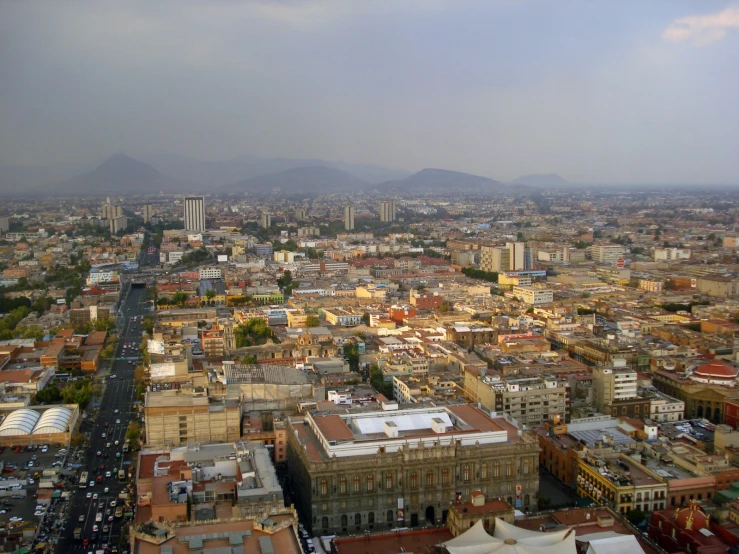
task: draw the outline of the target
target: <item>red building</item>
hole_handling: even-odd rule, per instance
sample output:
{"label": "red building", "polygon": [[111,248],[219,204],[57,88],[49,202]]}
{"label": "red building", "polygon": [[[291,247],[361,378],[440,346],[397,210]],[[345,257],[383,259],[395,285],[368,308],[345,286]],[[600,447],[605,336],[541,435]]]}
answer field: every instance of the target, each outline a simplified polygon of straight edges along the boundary
{"label": "red building", "polygon": [[725,553],[732,544],[721,539],[727,535],[721,526],[713,523],[698,502],[694,501],[684,508],[653,512],[650,519],[649,536],[668,553],[674,553],[689,552],[695,554],[714,554]]}
{"label": "red building", "polygon": [[730,426],[735,429],[739,427],[739,396],[734,398],[725,399],[723,412],[724,416],[724,423]]}
{"label": "red building", "polygon": [[405,305],[394,305],[389,308],[389,318],[397,324],[402,326],[405,319],[412,318],[416,316],[416,310],[413,306]]}

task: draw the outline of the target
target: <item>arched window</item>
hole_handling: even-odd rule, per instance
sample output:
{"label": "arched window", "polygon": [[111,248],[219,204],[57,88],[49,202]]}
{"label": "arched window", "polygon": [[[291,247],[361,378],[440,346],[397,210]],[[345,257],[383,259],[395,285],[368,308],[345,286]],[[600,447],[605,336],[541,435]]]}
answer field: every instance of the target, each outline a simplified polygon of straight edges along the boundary
{"label": "arched window", "polygon": [[444,486],[449,485],[449,477],[450,473],[448,468],[446,468],[442,470],[442,485]]}
{"label": "arched window", "polygon": [[527,506],[530,504],[530,495],[528,494],[527,493],[524,497],[524,505]]}
{"label": "arched window", "polygon": [[426,481],[425,486],[428,487],[433,487],[434,485],[434,474],[433,470],[428,470],[426,473]]}
{"label": "arched window", "polygon": [[510,477],[513,476],[513,471],[514,465],[512,460],[510,460],[506,462],[506,477]]}
{"label": "arched window", "polygon": [[339,481],[339,492],[342,494],[346,494],[348,491],[347,485],[347,481],[345,477],[341,477]]}
{"label": "arched window", "polygon": [[374,490],[374,477],[375,476],[371,475],[367,477],[367,491],[369,492],[373,492]]}
{"label": "arched window", "polygon": [[320,496],[324,496],[328,495],[328,483],[327,479],[321,479],[320,482]]}
{"label": "arched window", "polygon": [[342,527],[346,527],[348,523],[348,519],[346,515],[347,514],[345,514],[341,516],[341,525]]}
{"label": "arched window", "polygon": [[375,522],[375,517],[374,512],[369,512],[368,515],[368,524],[374,524]]}
{"label": "arched window", "polygon": [[463,479],[465,482],[469,482],[471,478],[471,468],[469,464],[465,464],[463,468]]}
{"label": "arched window", "polygon": [[410,487],[413,488],[417,488],[418,486],[418,473],[414,471],[410,473]]}
{"label": "arched window", "polygon": [[493,465],[493,478],[497,478],[500,477],[500,462],[496,461],[495,461]]}
{"label": "arched window", "polygon": [[355,525],[361,525],[361,515],[362,514],[359,513],[355,514]]}
{"label": "arched window", "polygon": [[354,485],[353,492],[356,493],[360,493],[361,491],[361,478],[357,475],[354,479]]}
{"label": "arched window", "polygon": [[386,472],[385,475],[385,489],[388,490],[392,490],[394,485],[394,477],[392,472]]}
{"label": "arched window", "polygon": [[531,461],[528,459],[524,459],[523,462],[523,473],[524,475],[528,475],[530,473],[531,469]]}
{"label": "arched window", "polygon": [[327,530],[329,525],[328,521],[328,517],[323,517],[322,520],[322,526],[324,530]]}
{"label": "arched window", "polygon": [[393,522],[393,510],[388,510],[386,515],[388,524]]}
{"label": "arched window", "polygon": [[489,476],[488,471],[488,464],[484,462],[481,466],[480,471],[480,478],[486,480],[487,480]]}

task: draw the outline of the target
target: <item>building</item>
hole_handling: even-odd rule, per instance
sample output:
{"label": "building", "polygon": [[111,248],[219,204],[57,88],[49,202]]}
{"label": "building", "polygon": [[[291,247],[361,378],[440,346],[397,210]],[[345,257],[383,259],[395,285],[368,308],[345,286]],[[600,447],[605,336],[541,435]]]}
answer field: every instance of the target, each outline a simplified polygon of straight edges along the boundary
{"label": "building", "polygon": [[481,520],[485,530],[489,532],[493,530],[497,518],[511,524],[515,522],[514,513],[514,508],[503,499],[487,499],[481,491],[473,491],[470,501],[452,504],[450,507],[447,525],[453,535],[458,536],[468,530],[477,522]]}
{"label": "building", "polygon": [[[612,407],[618,406],[619,402],[637,398],[637,375],[635,370],[625,367],[625,363],[619,363],[614,367],[597,366],[592,369],[593,379],[593,385],[594,403],[598,411],[609,414],[612,414]],[[641,414],[642,418],[647,414]]]}
{"label": "building", "polygon": [[595,245],[591,247],[592,259],[598,263],[605,264],[615,265],[618,260],[623,256],[623,247],[619,245]]}
{"label": "building", "polygon": [[340,308],[333,308],[329,309],[324,309],[324,314],[327,324],[347,327],[360,325],[362,322],[362,314],[349,312]]}
{"label": "building", "polygon": [[354,230],[355,226],[354,219],[355,215],[355,211],[354,207],[350,205],[346,205],[344,208],[344,224],[345,230]]}
{"label": "building", "polygon": [[509,271],[517,271],[526,269],[525,250],[525,243],[521,242],[510,242],[506,244],[506,248],[509,252]]}
{"label": "building", "polygon": [[272,223],[271,216],[272,215],[267,212],[262,211],[260,217],[260,227],[264,229],[271,227]]}
{"label": "building", "polygon": [[142,214],[144,221],[145,224],[150,223],[152,218],[154,215],[154,209],[152,205],[148,204],[147,204],[142,207]]}
{"label": "building", "polygon": [[191,231],[202,232],[206,231],[205,207],[204,198],[203,196],[186,196],[184,199],[184,227],[186,231]]}
{"label": "building", "polygon": [[638,283],[639,285],[639,289],[643,290],[647,292],[658,294],[662,293],[664,286],[664,281],[655,279],[639,279]]}
{"label": "building", "polygon": [[655,248],[654,253],[654,261],[661,261],[684,260],[690,259],[691,254],[691,249],[677,248],[673,247],[671,248]]}
{"label": "building", "polygon": [[0,219],[0,232],[5,232],[9,231],[9,229],[10,221],[8,216],[1,216]]}
{"label": "building", "polygon": [[[691,552],[708,554],[731,551],[736,540],[734,534],[721,533],[705,512],[699,502],[693,501],[687,506],[676,510],[672,509],[651,513],[648,533],[650,538],[655,542],[667,553]],[[724,542],[721,537],[731,537],[731,542]]]}
{"label": "building", "polygon": [[128,226],[128,217],[124,215],[120,215],[113,218],[109,219],[109,229],[112,234],[116,234],[120,232],[125,230]]}
{"label": "building", "polygon": [[483,271],[500,273],[502,272],[509,271],[510,265],[510,252],[507,248],[484,246],[481,248],[480,259],[480,267]]}
{"label": "building", "polygon": [[240,436],[240,409],[238,399],[210,399],[204,389],[196,388],[194,390],[180,389],[176,390],[150,391],[146,392],[144,409],[147,445],[156,446],[176,446],[190,442],[225,442],[238,440]]}
{"label": "building", "polygon": [[396,220],[396,205],[394,200],[390,200],[388,201],[381,201],[380,206],[380,222],[392,222]]}
{"label": "building", "polygon": [[216,267],[206,267],[204,268],[200,268],[198,274],[198,279],[203,280],[221,279],[222,275],[221,269]]}
{"label": "building", "polygon": [[520,432],[503,417],[491,417],[471,404],[398,410],[396,403],[385,403],[382,410],[350,412],[328,415],[308,415],[288,420],[288,465],[291,469],[296,501],[306,523],[318,534],[341,533],[438,523],[447,520],[448,504],[479,490],[488,497],[502,497],[521,510],[535,509],[537,504],[539,447],[536,439]]}
{"label": "building", "polygon": [[43,444],[69,444],[78,424],[79,416],[79,408],[77,404],[66,404],[64,405],[36,406],[23,408],[12,411],[3,419],[0,425],[0,446]]}
{"label": "building", "polygon": [[553,291],[549,289],[542,289],[526,286],[512,286],[512,294],[516,297],[520,298],[525,304],[534,305],[548,304],[553,302]]}

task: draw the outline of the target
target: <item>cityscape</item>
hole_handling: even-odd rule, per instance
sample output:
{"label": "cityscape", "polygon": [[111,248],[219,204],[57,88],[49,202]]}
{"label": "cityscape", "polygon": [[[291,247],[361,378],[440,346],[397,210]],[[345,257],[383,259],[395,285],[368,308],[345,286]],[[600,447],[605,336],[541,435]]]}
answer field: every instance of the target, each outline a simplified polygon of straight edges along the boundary
{"label": "cityscape", "polygon": [[[573,45],[563,38],[576,7],[503,2],[344,4],[331,2],[175,3],[163,0],[161,6],[69,2],[67,11],[50,2],[0,5],[18,60],[73,64],[82,82],[60,87],[58,99],[6,57],[8,113],[0,109],[0,199],[0,552],[183,554],[509,554],[714,554],[739,551],[739,159],[726,144],[737,145],[736,76],[723,80],[721,66],[735,63],[739,9],[697,15],[680,3],[625,10],[643,21],[626,21],[608,1],[579,14],[596,46],[559,66]],[[541,80],[551,66],[576,75],[608,43],[608,53],[628,35],[643,46],[651,32],[665,84],[680,59],[697,82],[705,69],[716,79],[676,93],[651,120],[634,121],[634,134],[609,141],[578,136],[587,108],[554,101],[536,84],[541,113],[579,114],[557,143],[544,116],[540,141],[508,129],[511,147],[476,150],[478,121],[455,102],[480,85],[468,64],[490,62],[465,33],[493,42],[480,25],[533,31],[547,16],[562,25],[552,36],[553,56],[510,51]],[[375,88],[415,46],[435,53],[441,36],[455,42],[459,67],[440,54],[444,79],[420,62],[385,95]],[[308,72],[325,70],[314,55],[342,44],[377,73],[363,82],[342,60],[326,57],[348,79],[317,94]],[[219,55],[222,38],[236,49],[263,40],[264,50],[229,52],[260,92],[236,113],[227,87],[244,85]],[[461,127],[436,136],[395,102],[428,79],[442,87],[416,99],[441,131],[453,113]],[[120,111],[69,124],[70,99],[88,86],[91,117],[105,103],[121,102]],[[669,122],[692,93],[702,121],[684,115],[696,134],[677,135]],[[197,79],[208,76],[225,91],[208,122]],[[183,66],[199,76],[178,95],[149,105],[160,86],[175,87]],[[285,131],[284,120],[312,115],[323,94],[333,105],[317,115],[308,138],[296,121]],[[108,63],[119,69],[131,87],[122,93],[114,84]],[[281,64],[297,76],[255,78]],[[525,78],[499,60],[507,86]],[[331,126],[344,117],[358,126],[350,135]],[[105,37],[96,59],[86,41]],[[371,125],[388,125],[370,147]],[[417,32],[413,48],[394,34]],[[43,34],[49,42],[32,49],[27,41]],[[374,33],[379,27],[386,33],[385,52]],[[658,76],[639,73],[654,91]],[[480,76],[492,98],[502,93]],[[160,35],[172,32],[182,51]],[[284,115],[261,113],[274,103]],[[625,92],[621,109],[638,100]],[[173,126],[170,115],[193,115]],[[470,100],[482,120],[491,114]],[[306,87],[286,91],[302,77]],[[408,125],[418,142],[405,140]]]}

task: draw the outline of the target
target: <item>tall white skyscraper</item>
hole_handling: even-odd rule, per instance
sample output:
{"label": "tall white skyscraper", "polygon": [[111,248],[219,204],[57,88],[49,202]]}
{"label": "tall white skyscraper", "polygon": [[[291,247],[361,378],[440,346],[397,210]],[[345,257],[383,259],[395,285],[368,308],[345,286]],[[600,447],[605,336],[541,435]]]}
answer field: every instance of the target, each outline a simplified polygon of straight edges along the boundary
{"label": "tall white skyscraper", "polygon": [[204,197],[202,196],[188,196],[184,198],[184,214],[185,230],[190,231],[205,232],[206,228]]}
{"label": "tall white skyscraper", "polygon": [[381,201],[380,206],[380,222],[391,222],[395,221],[396,217],[396,208],[394,199],[389,201]]}
{"label": "tall white skyscraper", "polygon": [[510,253],[510,262],[509,269],[513,271],[517,271],[525,269],[525,243],[521,242],[510,242],[505,244]]}
{"label": "tall white skyscraper", "polygon": [[354,218],[355,212],[354,207],[350,205],[346,205],[344,209],[344,222],[345,230],[353,230],[355,226],[354,222]]}

